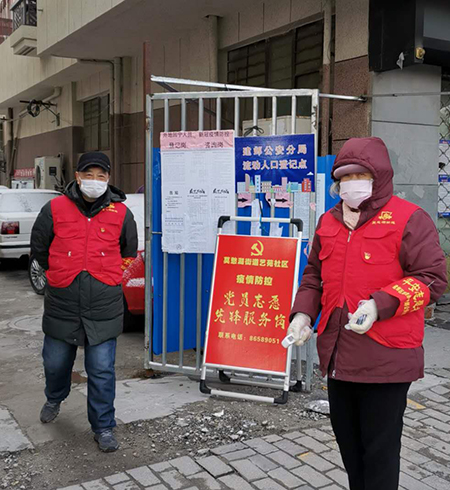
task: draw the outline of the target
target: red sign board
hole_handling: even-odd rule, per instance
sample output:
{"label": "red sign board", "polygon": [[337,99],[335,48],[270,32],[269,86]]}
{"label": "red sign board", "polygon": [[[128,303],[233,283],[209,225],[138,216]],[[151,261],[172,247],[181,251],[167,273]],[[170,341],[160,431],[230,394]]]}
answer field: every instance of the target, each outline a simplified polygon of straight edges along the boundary
{"label": "red sign board", "polygon": [[285,373],[287,350],[280,344],[287,333],[292,302],[294,281],[296,274],[296,265],[297,239],[291,238],[220,235],[218,243],[205,361],[206,364],[281,373]]}
{"label": "red sign board", "polygon": [[30,179],[35,178],[35,168],[23,168],[19,169],[15,169],[14,172],[14,178],[26,178]]}

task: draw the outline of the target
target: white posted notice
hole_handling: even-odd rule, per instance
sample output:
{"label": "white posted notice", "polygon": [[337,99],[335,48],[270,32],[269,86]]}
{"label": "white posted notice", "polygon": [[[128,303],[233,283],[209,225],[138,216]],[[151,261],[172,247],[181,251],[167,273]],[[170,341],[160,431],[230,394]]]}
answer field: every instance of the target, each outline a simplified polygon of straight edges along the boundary
{"label": "white posted notice", "polygon": [[192,131],[161,133],[162,199],[162,247],[164,252],[173,253],[214,253],[218,218],[222,215],[235,215],[235,172],[234,149],[234,131],[217,130],[215,131]]}
{"label": "white posted notice", "polygon": [[309,239],[310,221],[310,214],[311,192],[299,192],[294,194],[294,207],[293,214],[295,218],[300,218],[303,223],[303,239]]}

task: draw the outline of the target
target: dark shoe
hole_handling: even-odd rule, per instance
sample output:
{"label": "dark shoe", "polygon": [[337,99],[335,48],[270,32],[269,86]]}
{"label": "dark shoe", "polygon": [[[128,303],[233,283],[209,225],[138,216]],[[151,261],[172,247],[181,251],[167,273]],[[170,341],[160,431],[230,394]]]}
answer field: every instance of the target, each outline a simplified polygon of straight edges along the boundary
{"label": "dark shoe", "polygon": [[119,447],[119,443],[115,437],[112,429],[106,429],[101,432],[94,435],[94,439],[99,445],[99,449],[104,452],[112,452],[116,451]]}
{"label": "dark shoe", "polygon": [[41,411],[40,416],[40,421],[43,423],[48,423],[52,421],[58,416],[60,409],[60,403],[55,403],[49,402],[47,401],[44,405]]}

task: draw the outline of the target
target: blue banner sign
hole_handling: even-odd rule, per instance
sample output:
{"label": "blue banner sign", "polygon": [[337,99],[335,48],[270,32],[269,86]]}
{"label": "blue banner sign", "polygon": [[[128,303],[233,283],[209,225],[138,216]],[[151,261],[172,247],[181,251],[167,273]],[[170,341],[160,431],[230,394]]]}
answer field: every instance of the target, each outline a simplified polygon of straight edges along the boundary
{"label": "blue banner sign", "polygon": [[236,170],[236,193],[258,193],[315,192],[314,138],[314,134],[304,134],[300,135],[289,135],[235,138]]}

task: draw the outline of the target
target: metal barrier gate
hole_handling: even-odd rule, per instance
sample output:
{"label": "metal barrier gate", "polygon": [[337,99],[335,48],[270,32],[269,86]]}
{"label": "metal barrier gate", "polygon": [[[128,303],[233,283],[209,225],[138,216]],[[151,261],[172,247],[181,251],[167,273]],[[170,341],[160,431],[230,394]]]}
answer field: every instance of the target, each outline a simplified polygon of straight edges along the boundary
{"label": "metal barrier gate", "polygon": [[[161,371],[179,373],[200,378],[201,366],[202,335],[206,321],[202,312],[208,305],[205,293],[205,275],[205,268],[209,258],[197,253],[195,258],[185,256],[193,254],[179,254],[179,273],[176,300],[180,312],[179,319],[178,356],[168,355],[168,319],[172,303],[169,299],[169,261],[173,260],[167,252],[162,253],[162,265],[155,259],[160,252],[161,230],[155,228],[154,205],[157,197],[154,191],[154,164],[153,145],[155,118],[155,104],[162,104],[164,116],[164,131],[168,132],[173,127],[179,127],[181,131],[187,130],[187,104],[193,104],[198,107],[198,126],[189,130],[214,130],[214,128],[205,128],[205,114],[215,115],[215,130],[222,130],[223,112],[223,103],[230,100],[234,109],[234,129],[236,137],[242,136],[240,107],[241,101],[250,100],[252,104],[253,124],[253,136],[257,135],[259,104],[265,102],[271,104],[272,110],[271,135],[277,135],[277,110],[279,98],[290,98],[291,116],[290,134],[295,134],[298,100],[306,98],[310,98],[311,116],[311,131],[315,136],[315,174],[317,175],[319,100],[319,91],[310,89],[285,90],[255,89],[246,87],[247,90],[159,93],[146,97],[146,139],[145,214],[145,310],[146,316],[145,367]],[[195,308],[196,312],[195,320],[196,324],[195,358],[187,359],[185,351],[185,317],[186,295],[196,288]],[[162,351],[158,359],[154,352],[154,313],[162,315]],[[310,391],[313,372],[313,344],[309,341],[304,347],[306,362],[306,390]],[[153,280],[155,270],[162,266],[162,313],[154,300],[153,291],[154,287]],[[177,125],[170,121],[171,101],[180,107],[180,119]],[[305,238],[312,240],[315,227],[315,206],[310,206],[310,236]],[[195,276],[186,281],[186,268],[187,260],[192,270],[192,263],[196,268]],[[301,350],[297,347],[297,378],[301,378]],[[269,386],[274,380],[270,379],[266,382],[255,379],[251,384],[265,386]],[[311,192],[311,203],[315,203],[315,195]],[[275,208],[271,206],[271,216],[275,216]]]}
{"label": "metal barrier gate", "polygon": [[447,258],[450,256],[450,76],[448,75],[442,80],[442,93],[440,98],[439,153],[439,171],[438,210],[438,227],[441,245]]}

